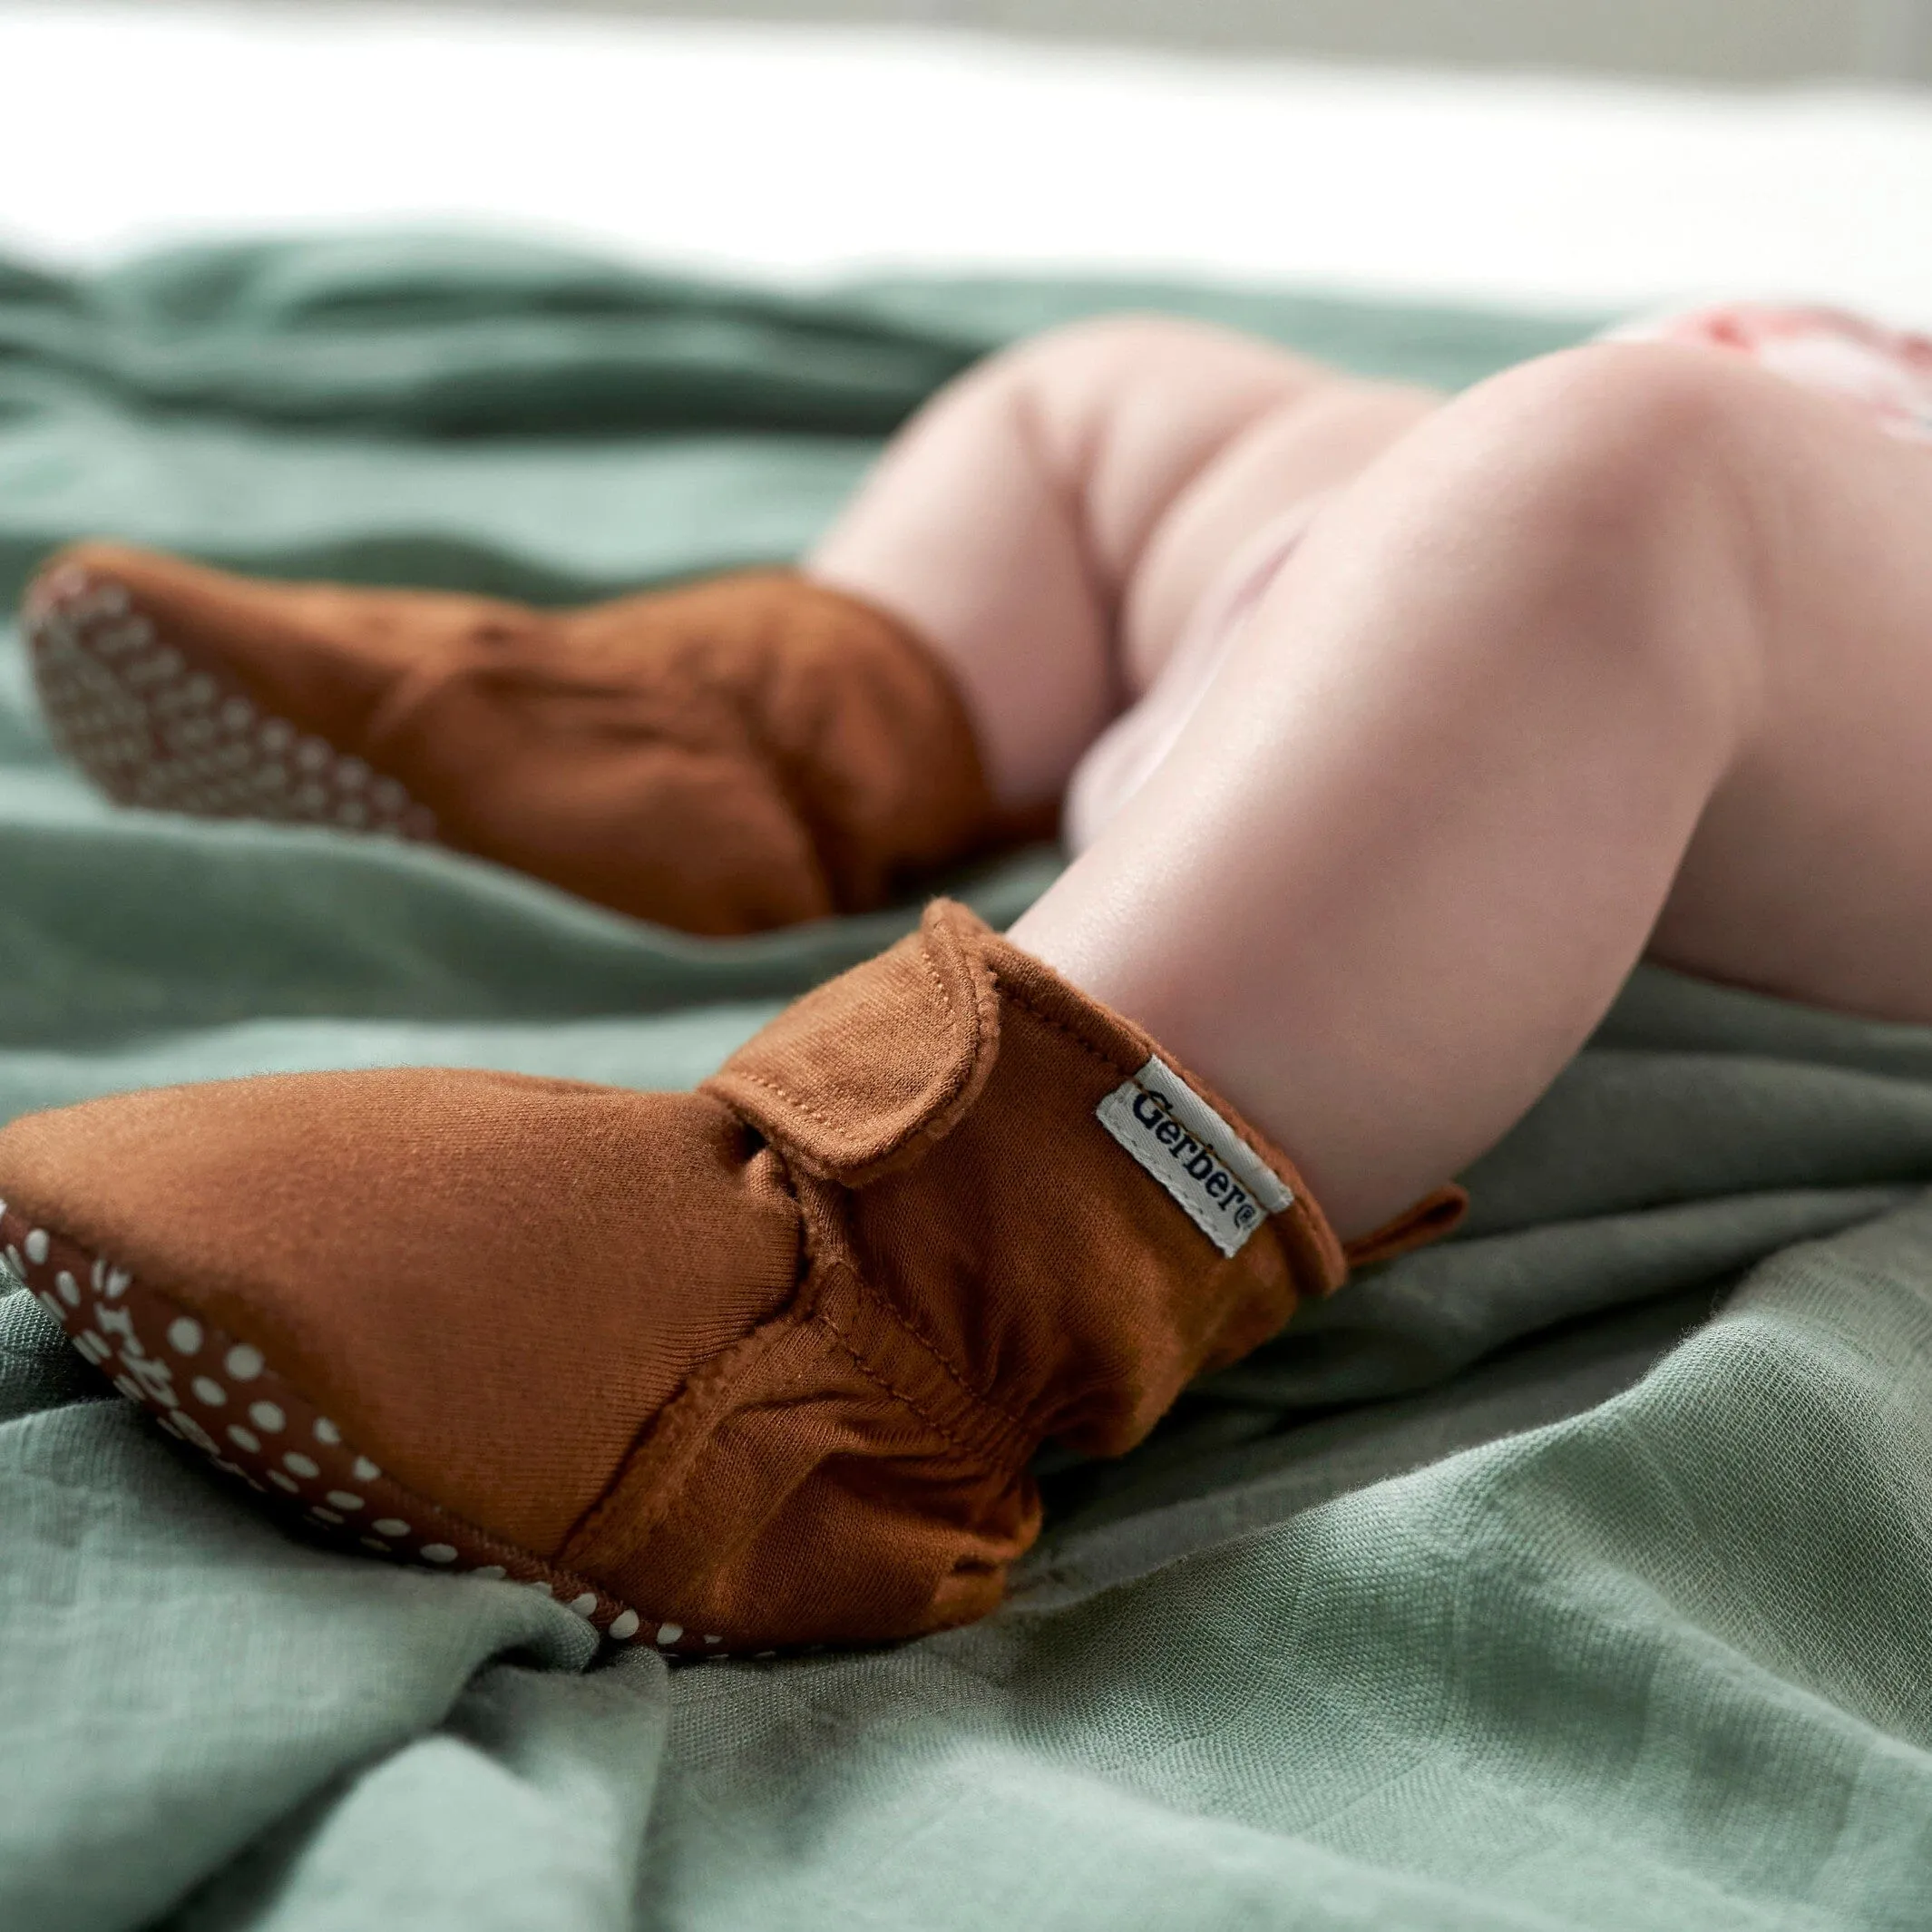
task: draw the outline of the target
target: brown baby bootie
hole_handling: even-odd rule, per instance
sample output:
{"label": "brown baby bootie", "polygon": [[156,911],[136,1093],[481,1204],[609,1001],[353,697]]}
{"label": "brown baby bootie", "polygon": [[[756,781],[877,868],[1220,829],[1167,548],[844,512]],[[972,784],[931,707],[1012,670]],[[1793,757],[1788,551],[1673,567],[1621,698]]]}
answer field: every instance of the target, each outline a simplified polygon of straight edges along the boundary
{"label": "brown baby bootie", "polygon": [[610,1635],[698,1655],[910,1637],[984,1615],[1039,1523],[1029,1460],[1046,1437],[1107,1456],[1140,1441],[1192,1377],[1249,1351],[1358,1264],[1433,1237],[1459,1219],[1464,1197],[1448,1187],[1345,1252],[1290,1164],[1148,1039],[955,904],[939,902],[905,942],[795,1002],[693,1094],[643,1093],[504,1074],[414,1069],[273,1077],[136,1093],[18,1119],[0,1134],[0,1235],[9,1262],[102,1373],[239,1482],[349,1548],[544,1588]]}
{"label": "brown baby bootie", "polygon": [[788,571],[753,571],[556,614],[477,597],[251,581],[131,548],[92,542],[62,552],[30,586],[24,611],[35,678],[57,744],[115,801],[208,815],[266,818],[434,841],[512,866],[614,909],[700,934],[740,933],[881,905],[907,882],[971,853],[1000,834],[969,721],[948,673],[922,643],[885,613]]}

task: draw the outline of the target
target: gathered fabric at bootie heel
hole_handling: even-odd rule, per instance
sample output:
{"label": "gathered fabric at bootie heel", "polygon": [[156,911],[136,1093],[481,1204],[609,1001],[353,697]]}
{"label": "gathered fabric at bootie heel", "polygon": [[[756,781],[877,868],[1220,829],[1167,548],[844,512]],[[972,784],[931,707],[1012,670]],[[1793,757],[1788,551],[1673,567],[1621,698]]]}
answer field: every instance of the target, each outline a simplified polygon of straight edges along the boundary
{"label": "gathered fabric at bootie heel", "polygon": [[920,639],[888,614],[787,570],[747,571],[561,613],[455,594],[253,581],[123,546],[90,542],[62,552],[31,584],[23,612],[40,699],[62,752],[117,802],[206,815],[263,818],[437,842],[513,867],[607,906],[696,933],[727,935],[878,907],[914,880],[1007,835],[981,770],[971,727],[948,671]]}
{"label": "gathered fabric at bootie heel", "polygon": [[497,1073],[408,1069],[280,1076],[135,1093],[21,1118],[0,1133],[0,1244],[89,1361],[236,1479],[347,1548],[544,1587],[610,1634],[697,1656],[911,1637],[988,1613],[1039,1524],[1029,1462],[1045,1438],[1109,1456],[1139,1442],[1193,1376],[1243,1356],[1350,1270],[1453,1226],[1465,1198],[1449,1186],[1345,1251],[1289,1162],[1147,1037],[956,904],[934,903],[916,933],[786,1009],[694,1093],[646,1093]]}

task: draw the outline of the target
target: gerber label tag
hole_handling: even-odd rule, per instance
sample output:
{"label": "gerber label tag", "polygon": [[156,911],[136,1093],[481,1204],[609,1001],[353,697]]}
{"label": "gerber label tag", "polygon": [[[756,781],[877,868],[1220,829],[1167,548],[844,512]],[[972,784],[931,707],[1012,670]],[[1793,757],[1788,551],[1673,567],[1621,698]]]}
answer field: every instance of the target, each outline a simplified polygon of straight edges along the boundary
{"label": "gerber label tag", "polygon": [[1290,1206],[1293,1194],[1229,1126],[1156,1056],[1100,1102],[1095,1112],[1101,1125],[1171,1196],[1194,1223],[1227,1256],[1234,1257],[1267,1215]]}

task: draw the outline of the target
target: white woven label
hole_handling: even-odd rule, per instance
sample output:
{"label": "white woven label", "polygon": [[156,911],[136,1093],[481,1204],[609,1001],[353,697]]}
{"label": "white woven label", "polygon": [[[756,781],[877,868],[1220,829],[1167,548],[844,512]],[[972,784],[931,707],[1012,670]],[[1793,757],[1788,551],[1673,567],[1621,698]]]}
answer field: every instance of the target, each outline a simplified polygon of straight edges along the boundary
{"label": "white woven label", "polygon": [[1095,1112],[1102,1126],[1170,1195],[1225,1256],[1234,1256],[1268,1215],[1281,1212],[1293,1203],[1293,1193],[1223,1118],[1156,1057],[1100,1102]]}

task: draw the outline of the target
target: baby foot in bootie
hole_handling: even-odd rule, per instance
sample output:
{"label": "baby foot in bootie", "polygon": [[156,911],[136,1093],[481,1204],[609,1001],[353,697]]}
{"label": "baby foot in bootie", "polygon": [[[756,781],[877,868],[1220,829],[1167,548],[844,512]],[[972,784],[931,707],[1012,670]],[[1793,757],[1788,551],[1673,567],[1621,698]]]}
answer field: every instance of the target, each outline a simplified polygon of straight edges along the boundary
{"label": "baby foot in bootie", "polygon": [[939,903],[907,941],[796,1002],[693,1094],[648,1094],[493,1073],[412,1069],[267,1078],[132,1094],[15,1120],[0,1137],[5,1254],[92,1362],[237,1482],[349,1549],[546,1588],[609,1634],[692,1656],[903,1638],[973,1620],[993,1608],[1039,1519],[1028,1463],[1045,1437],[1114,1455],[1142,1439],[1194,1374],[1236,1360],[1349,1271],[1453,1225],[1463,1197],[1450,1187],[1344,1251],[1290,1164],[1134,1028],[954,905]]}
{"label": "baby foot in bootie", "polygon": [[482,598],[251,581],[126,547],[93,542],[63,551],[30,585],[23,611],[37,687],[57,745],[108,796],[125,804],[210,815],[264,818],[437,842],[513,867],[612,908],[700,934],[742,933],[883,903],[909,880],[967,855],[1000,834],[966,715],[945,670],[908,631],[880,611],[788,571],[749,572],[557,614]]}

